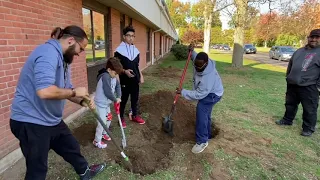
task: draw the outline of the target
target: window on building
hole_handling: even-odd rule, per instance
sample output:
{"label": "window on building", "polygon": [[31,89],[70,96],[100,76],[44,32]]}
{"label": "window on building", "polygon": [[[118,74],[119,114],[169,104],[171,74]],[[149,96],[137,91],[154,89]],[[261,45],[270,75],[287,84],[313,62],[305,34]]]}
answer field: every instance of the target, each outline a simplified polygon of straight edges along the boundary
{"label": "window on building", "polygon": [[96,61],[106,59],[106,54],[107,50],[106,46],[105,27],[106,26],[105,21],[105,15],[85,8],[82,8],[83,20],[83,25],[84,29],[88,36],[89,42],[86,48],[86,57],[87,63]]}

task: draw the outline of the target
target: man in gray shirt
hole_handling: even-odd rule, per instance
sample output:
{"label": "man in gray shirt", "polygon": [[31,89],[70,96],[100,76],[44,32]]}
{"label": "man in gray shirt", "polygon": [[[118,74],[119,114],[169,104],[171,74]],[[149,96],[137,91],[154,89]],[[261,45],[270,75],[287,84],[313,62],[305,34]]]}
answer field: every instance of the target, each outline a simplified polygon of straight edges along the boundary
{"label": "man in gray shirt", "polygon": [[320,29],[313,29],[308,37],[308,44],[304,47],[297,50],[293,55],[289,62],[286,75],[287,84],[286,101],[285,103],[286,111],[283,118],[280,120],[276,121],[276,124],[281,125],[292,125],[293,119],[295,118],[298,108],[298,106],[301,102],[303,109],[303,120],[301,136],[311,136],[315,129],[316,124],[317,120],[317,113],[319,97],[320,81],[319,77],[320,75]]}

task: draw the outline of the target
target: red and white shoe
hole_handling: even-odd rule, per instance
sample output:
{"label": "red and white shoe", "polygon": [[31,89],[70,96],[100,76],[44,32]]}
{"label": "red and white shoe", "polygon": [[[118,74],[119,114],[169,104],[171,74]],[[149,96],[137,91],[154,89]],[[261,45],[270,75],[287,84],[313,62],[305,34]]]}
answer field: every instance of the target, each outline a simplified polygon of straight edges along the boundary
{"label": "red and white shoe", "polygon": [[107,141],[111,141],[111,139],[107,134],[103,134],[102,139],[106,140]]}
{"label": "red and white shoe", "polygon": [[93,146],[94,145],[99,148],[102,149],[106,148],[107,146],[107,144],[103,142],[102,141],[98,142],[94,140],[93,142]]}
{"label": "red and white shoe", "polygon": [[138,123],[142,125],[145,124],[145,119],[144,121],[141,117],[137,115],[138,116],[134,116],[132,120],[133,121]]}

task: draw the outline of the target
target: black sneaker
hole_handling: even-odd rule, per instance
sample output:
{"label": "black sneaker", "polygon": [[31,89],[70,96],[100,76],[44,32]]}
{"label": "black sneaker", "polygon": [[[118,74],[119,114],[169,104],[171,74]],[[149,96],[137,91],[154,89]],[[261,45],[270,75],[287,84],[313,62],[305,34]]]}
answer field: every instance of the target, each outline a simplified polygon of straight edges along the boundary
{"label": "black sneaker", "polygon": [[277,120],[275,123],[278,125],[286,125],[291,126],[292,124],[293,123],[289,123],[281,119],[282,120]]}
{"label": "black sneaker", "polygon": [[80,180],[90,180],[98,174],[103,171],[106,165],[107,164],[102,163],[104,164],[93,165],[88,168],[84,174],[80,175]]}
{"label": "black sneaker", "polygon": [[306,136],[307,137],[312,135],[314,133],[310,130],[304,131],[304,129],[301,133],[301,136]]}

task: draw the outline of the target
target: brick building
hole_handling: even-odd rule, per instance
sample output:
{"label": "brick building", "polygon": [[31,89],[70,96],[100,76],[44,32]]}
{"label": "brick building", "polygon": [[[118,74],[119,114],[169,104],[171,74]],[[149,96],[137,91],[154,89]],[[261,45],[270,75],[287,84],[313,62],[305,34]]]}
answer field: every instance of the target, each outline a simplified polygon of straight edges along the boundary
{"label": "brick building", "polygon": [[[86,52],[77,57],[71,66],[72,72],[72,81],[75,86],[83,86],[88,87],[90,93],[94,92],[95,84],[95,79],[97,70],[104,66],[106,58],[113,56],[113,52],[120,43],[122,39],[122,29],[127,25],[132,25],[136,30],[135,44],[140,51],[141,63],[141,68],[143,69],[152,64],[168,52],[171,46],[178,38],[163,0],[63,0],[0,0],[0,135],[0,170],[1,172],[9,165],[15,162],[22,157],[18,142],[11,133],[9,125],[10,109],[11,102],[13,97],[20,70],[32,50],[38,45],[43,43],[48,40],[51,32],[54,27],[64,27],[72,24],[84,27],[89,36],[91,45],[87,47]],[[67,103],[65,108],[64,117],[67,121],[72,119],[85,110],[76,104]]]}

